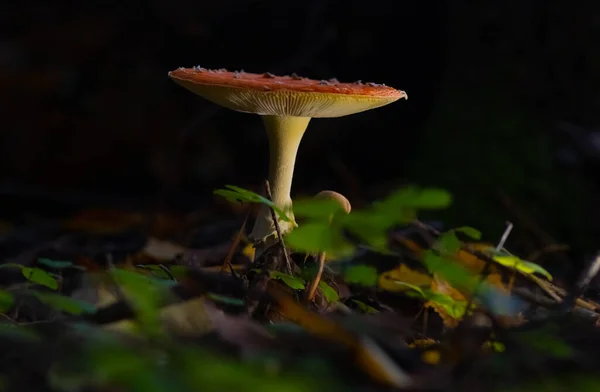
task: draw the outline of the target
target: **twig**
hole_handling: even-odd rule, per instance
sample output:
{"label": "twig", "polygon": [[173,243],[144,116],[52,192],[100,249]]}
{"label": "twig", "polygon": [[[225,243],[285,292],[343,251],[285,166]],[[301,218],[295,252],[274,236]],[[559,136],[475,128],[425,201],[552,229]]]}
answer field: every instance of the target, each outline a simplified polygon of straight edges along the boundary
{"label": "twig", "polygon": [[562,303],[562,299],[560,295],[554,290],[554,286],[548,282],[537,277],[537,276],[530,274],[525,274],[523,275],[527,277],[532,281],[548,295],[552,298],[559,303]]}
{"label": "twig", "polygon": [[324,268],[324,265],[326,257],[326,252],[320,252],[318,259],[318,268],[317,272],[311,281],[306,291],[305,297],[307,301],[312,301],[315,297],[319,282],[320,282]]}
{"label": "twig", "polygon": [[559,302],[552,299],[541,296],[526,289],[521,287],[515,287],[510,291],[514,294],[528,301],[533,304],[546,308],[555,307]]}
{"label": "twig", "polygon": [[577,283],[573,292],[567,294],[564,301],[567,307],[571,310],[578,305],[593,311],[597,313],[598,309],[592,304],[586,303],[581,297],[587,288],[593,278],[597,275],[600,268],[600,253],[596,255],[596,256],[583,271]]}
{"label": "twig", "polygon": [[177,281],[177,280],[171,272],[169,268],[162,264],[158,264],[158,268],[162,271],[168,276],[170,280]]}
{"label": "twig", "polygon": [[564,244],[551,244],[535,251],[526,257],[525,259],[531,262],[534,262],[543,255],[549,253],[560,252],[564,252],[569,250],[571,246]]}
{"label": "twig", "polygon": [[577,290],[579,293],[583,293],[592,280],[598,273],[600,269],[600,252],[596,256],[584,271],[577,284]]}
{"label": "twig", "polygon": [[[528,274],[516,269],[499,264],[489,256],[482,252],[463,247],[462,250],[472,255],[485,262],[485,266],[494,265],[506,271],[515,272],[520,276],[532,282],[551,298],[559,304],[563,304],[563,298],[568,295],[567,291],[551,283],[532,274]],[[431,234],[436,236],[441,234],[438,230],[417,220],[412,222],[416,227],[421,228],[426,239],[430,244],[435,241]],[[578,307],[592,311],[597,313],[600,309],[600,305],[588,299],[576,298],[575,303]],[[482,277],[486,271],[482,270]]]}
{"label": "twig", "polygon": [[502,236],[495,249],[497,252],[502,250],[513,228],[513,224],[510,222],[506,222],[507,227],[506,228]]}
{"label": "twig", "polygon": [[[289,255],[285,246],[283,238],[281,231],[275,211],[272,207],[269,207],[272,219],[273,220],[278,239],[279,246],[280,246],[283,253],[286,264],[287,269],[289,274],[293,276],[293,271],[292,266]],[[268,200],[272,201],[272,196],[269,181],[265,179],[265,190],[266,196]]]}
{"label": "twig", "polygon": [[249,209],[239,230],[233,240],[227,255],[223,263],[221,270],[223,272],[227,266],[233,272],[233,267],[231,261],[236,250],[241,240],[243,234],[245,230],[246,224],[252,210],[253,209]]}
{"label": "twig", "polygon": [[[495,248],[495,252],[499,252],[503,249],[506,242],[513,228],[513,224],[511,222],[507,221],[505,230]],[[516,273],[517,272],[513,271],[510,277],[509,284],[508,282],[508,287],[509,293],[511,292],[515,281]]]}

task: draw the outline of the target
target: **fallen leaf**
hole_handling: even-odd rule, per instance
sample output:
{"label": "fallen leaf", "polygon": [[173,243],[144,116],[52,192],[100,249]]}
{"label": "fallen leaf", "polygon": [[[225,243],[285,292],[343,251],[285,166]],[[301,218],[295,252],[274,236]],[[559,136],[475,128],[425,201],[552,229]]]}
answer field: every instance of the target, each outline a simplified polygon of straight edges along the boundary
{"label": "fallen leaf", "polygon": [[168,241],[166,241],[151,237],[148,240],[141,252],[145,255],[148,256],[157,261],[168,261],[173,260],[177,256],[186,253],[188,249],[181,245]]}
{"label": "fallen leaf", "polygon": [[424,338],[420,339],[416,339],[412,341],[412,342],[408,344],[408,347],[413,348],[426,348],[439,343],[439,342],[433,339],[429,338]]}
{"label": "fallen leaf", "polygon": [[302,326],[310,332],[340,343],[351,349],[355,356],[354,360],[366,374],[382,383],[400,388],[409,386],[412,381],[409,375],[404,372],[381,348],[374,340],[365,335],[358,335],[349,331],[336,322],[321,315],[310,311],[300,305],[291,297],[278,287],[275,281],[269,281],[268,291],[277,301],[281,314],[287,319]]}
{"label": "fallen leaf", "polygon": [[247,259],[254,260],[255,256],[255,248],[253,244],[249,243],[245,245],[242,250],[242,254],[249,258]]}
{"label": "fallen leaf", "polygon": [[439,350],[431,349],[433,350],[428,350],[424,351],[421,355],[422,360],[426,363],[431,365],[435,365],[439,363],[441,359],[442,356],[440,351]]}
{"label": "fallen leaf", "polygon": [[447,327],[453,328],[457,326],[463,315],[468,301],[466,297],[459,291],[450,285],[447,281],[443,280],[436,276],[431,283],[431,292],[448,297],[451,301],[444,301],[442,297],[438,297],[437,300],[428,300],[423,306],[431,308],[438,313]]}
{"label": "fallen leaf", "polygon": [[378,284],[380,288],[387,291],[398,292],[407,291],[410,287],[410,285],[418,287],[429,287],[432,283],[432,277],[427,274],[412,269],[401,263],[397,268],[383,273],[379,276]]}

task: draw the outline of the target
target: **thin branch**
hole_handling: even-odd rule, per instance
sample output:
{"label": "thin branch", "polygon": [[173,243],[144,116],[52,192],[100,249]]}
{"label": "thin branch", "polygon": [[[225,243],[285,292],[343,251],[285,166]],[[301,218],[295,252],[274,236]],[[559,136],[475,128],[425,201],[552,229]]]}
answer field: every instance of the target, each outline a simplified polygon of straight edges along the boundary
{"label": "thin branch", "polygon": [[[292,266],[288,252],[284,242],[283,238],[277,217],[275,211],[272,207],[269,207],[272,219],[273,220],[278,239],[279,246],[280,246],[283,253],[286,264],[287,269],[289,274],[293,276],[293,271]],[[269,181],[265,179],[265,188],[266,198],[272,202],[272,196]]]}
{"label": "thin branch", "polygon": [[234,237],[227,255],[223,263],[221,270],[223,272],[228,267],[232,272],[235,275],[231,261],[245,231],[246,224],[252,210],[253,209],[249,209],[239,230]]}
{"label": "thin branch", "polygon": [[538,259],[545,254],[557,252],[565,252],[569,250],[571,246],[564,244],[551,244],[535,251],[526,257],[525,259],[531,262],[535,262]]}
{"label": "thin branch", "polygon": [[497,251],[501,251],[504,247],[505,244],[513,228],[513,224],[510,222],[506,222],[506,228],[502,236],[495,249]]}
{"label": "thin branch", "polygon": [[599,252],[592,261],[587,267],[582,274],[577,285],[577,290],[579,293],[583,293],[592,280],[598,273],[600,269],[600,254]]}
{"label": "thin branch", "polygon": [[307,301],[312,301],[316,294],[317,289],[323,273],[326,256],[326,252],[320,252],[318,259],[318,268],[317,272],[311,281],[308,287],[307,286],[305,297]]}

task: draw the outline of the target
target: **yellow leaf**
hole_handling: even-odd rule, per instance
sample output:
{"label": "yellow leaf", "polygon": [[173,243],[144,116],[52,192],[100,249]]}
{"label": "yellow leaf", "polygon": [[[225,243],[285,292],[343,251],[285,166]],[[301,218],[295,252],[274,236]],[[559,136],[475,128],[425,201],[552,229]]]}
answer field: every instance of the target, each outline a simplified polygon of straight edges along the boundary
{"label": "yellow leaf", "polygon": [[242,254],[249,258],[250,260],[254,260],[255,250],[255,248],[253,244],[249,243],[250,244],[245,245],[243,249],[242,250]]}
{"label": "yellow leaf", "polygon": [[401,283],[404,283],[420,287],[427,287],[431,285],[432,281],[432,277],[426,274],[411,269],[404,264],[400,264],[397,268],[383,273],[379,276],[378,284],[381,289],[394,292],[400,292],[408,290],[410,287]]}
{"label": "yellow leaf", "polygon": [[439,342],[435,340],[430,338],[424,338],[420,339],[416,339],[410,343],[409,342],[408,347],[413,348],[426,348],[433,345],[438,343]]}
{"label": "yellow leaf", "polygon": [[421,356],[422,360],[426,363],[431,365],[435,365],[439,363],[441,359],[441,355],[440,351],[436,350],[428,350],[424,352],[423,352]]}

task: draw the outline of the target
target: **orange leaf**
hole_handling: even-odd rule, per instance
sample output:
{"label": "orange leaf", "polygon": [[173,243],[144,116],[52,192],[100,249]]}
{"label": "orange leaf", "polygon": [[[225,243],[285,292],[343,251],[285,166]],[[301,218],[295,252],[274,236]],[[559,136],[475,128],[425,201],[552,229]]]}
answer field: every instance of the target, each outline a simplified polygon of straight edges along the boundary
{"label": "orange leaf", "polygon": [[[460,301],[464,303],[468,302],[467,298],[458,290],[450,285],[447,281],[443,280],[436,276],[435,276],[431,285],[431,290],[436,293],[445,295],[456,301]],[[434,301],[427,301],[423,306],[431,308],[442,318],[444,325],[453,328],[457,326],[461,318],[458,318],[450,314],[446,308],[440,304]]]}

